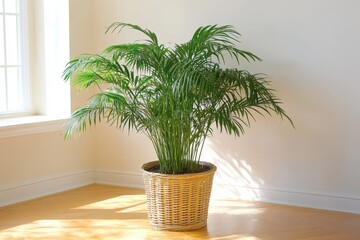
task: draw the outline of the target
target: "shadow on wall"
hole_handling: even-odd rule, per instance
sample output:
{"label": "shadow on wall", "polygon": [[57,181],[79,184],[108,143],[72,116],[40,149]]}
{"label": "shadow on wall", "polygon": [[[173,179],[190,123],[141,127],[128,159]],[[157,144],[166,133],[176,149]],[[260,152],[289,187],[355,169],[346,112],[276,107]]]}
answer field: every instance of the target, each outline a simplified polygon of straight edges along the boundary
{"label": "shadow on wall", "polygon": [[233,199],[254,200],[259,200],[262,196],[261,187],[264,183],[263,179],[255,176],[252,168],[247,161],[239,155],[237,151],[230,150],[228,146],[222,141],[212,138],[208,138],[205,143],[202,155],[202,160],[210,162],[217,166],[217,170],[214,179],[214,183],[212,193],[212,197],[220,199]]}

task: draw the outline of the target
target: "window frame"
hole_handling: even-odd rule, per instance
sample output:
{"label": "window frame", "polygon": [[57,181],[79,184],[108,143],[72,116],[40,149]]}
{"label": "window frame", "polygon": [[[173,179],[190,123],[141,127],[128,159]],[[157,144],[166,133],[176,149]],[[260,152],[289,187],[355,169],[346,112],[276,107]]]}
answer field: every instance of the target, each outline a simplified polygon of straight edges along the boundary
{"label": "window frame", "polygon": [[[0,15],[3,21],[2,26],[4,34],[3,38],[4,58],[4,65],[1,65],[0,67],[4,69],[3,75],[4,73],[5,97],[5,101],[6,109],[0,112],[0,119],[5,118],[15,117],[22,116],[31,115],[32,103],[30,96],[30,92],[29,73],[29,51],[28,44],[29,40],[28,33],[28,7],[27,0],[16,0],[16,9],[17,7],[16,13],[6,12],[5,5],[6,0],[0,0],[3,8],[3,10]],[[17,25],[16,29],[18,54],[18,63],[14,65],[12,64],[8,64],[7,53],[6,20],[6,16],[16,16],[16,20]],[[21,98],[18,107],[15,109],[10,109],[9,102],[9,96],[11,93],[8,88],[9,78],[8,73],[8,69],[13,67],[17,67],[18,77],[18,84],[17,91]]]}
{"label": "window frame", "polygon": [[[69,0],[61,0],[57,1],[49,0],[20,0],[28,3],[26,7],[28,29],[25,30],[28,39],[26,48],[28,51],[28,85],[29,95],[28,99],[29,107],[29,111],[24,113],[12,114],[0,117],[0,138],[17,136],[44,132],[61,131],[63,125],[71,113],[71,99],[70,82],[62,82],[62,72],[66,64],[70,59],[70,31]],[[54,23],[57,27],[54,31]]]}

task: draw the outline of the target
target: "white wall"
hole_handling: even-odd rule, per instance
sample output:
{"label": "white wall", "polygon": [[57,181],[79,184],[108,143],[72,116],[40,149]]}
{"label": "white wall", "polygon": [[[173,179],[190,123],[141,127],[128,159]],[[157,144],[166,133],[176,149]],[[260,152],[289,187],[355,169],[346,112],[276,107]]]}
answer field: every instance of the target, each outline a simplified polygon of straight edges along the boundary
{"label": "white wall", "polygon": [[[284,103],[284,107],[295,122],[296,129],[279,119],[261,118],[239,139],[217,133],[208,141],[203,158],[216,163],[218,167],[214,195],[219,197],[228,196],[355,212],[360,212],[360,155],[359,151],[360,135],[360,108],[356,106],[360,99],[357,92],[360,88],[360,82],[358,78],[360,28],[360,2],[355,0],[338,1],[334,0],[295,1],[277,0],[230,0],[226,1],[204,0],[191,1],[163,0],[92,0],[92,25],[93,49],[98,52],[109,44],[130,41],[140,37],[128,31],[120,35],[104,35],[105,28],[114,21],[130,22],[146,27],[156,32],[162,42],[181,42],[187,40],[198,26],[210,24],[231,24],[242,34],[241,47],[251,51],[263,58],[264,62],[242,65],[253,72],[260,72],[268,74]],[[99,127],[96,133],[99,146],[96,157],[97,182],[111,182],[122,181],[122,184],[137,185],[141,182],[138,172],[141,164],[154,159],[155,155],[150,142],[140,135],[130,135],[105,127]]]}
{"label": "white wall", "polygon": [[[0,206],[9,204],[80,186],[94,182],[93,178],[94,148],[92,147],[93,139],[90,132],[70,141],[64,141],[60,127],[57,131],[0,138]],[[90,51],[91,44],[89,40],[89,33],[90,7],[86,4],[88,0],[77,0],[75,1],[70,1],[70,41],[71,55],[75,56],[81,53]],[[75,91],[72,92],[72,107],[74,108],[82,104],[87,96],[77,96]],[[35,125],[41,129],[41,124]]]}
{"label": "white wall", "polygon": [[[240,139],[217,133],[207,143],[203,158],[216,163],[218,169],[215,181],[214,196],[251,199],[347,211],[360,213],[360,159],[358,147],[360,140],[360,110],[356,105],[360,98],[356,93],[360,87],[357,71],[360,36],[360,17],[357,13],[360,3],[355,0],[337,1],[333,0],[295,1],[275,0],[231,0],[223,1],[207,0],[185,1],[166,0],[70,0],[71,56],[89,52],[98,52],[109,44],[121,41],[129,41],[139,37],[128,32],[119,36],[104,33],[106,27],[114,21],[121,21],[139,24],[158,33],[162,42],[181,42],[187,40],[198,26],[209,24],[231,24],[242,33],[242,48],[252,51],[263,58],[264,62],[242,65],[253,72],[262,72],[268,74],[284,103],[284,107],[292,117],[296,125],[296,131],[287,123],[275,118],[260,118]],[[141,186],[142,182],[139,170],[141,165],[156,158],[150,142],[142,135],[123,132],[101,125],[97,129],[65,143],[59,131],[0,139],[0,205],[12,202],[11,196],[18,200],[41,195],[73,186],[93,182],[91,170],[95,169],[95,181],[122,185]],[[72,108],[81,105],[90,93],[79,96],[72,91]]]}

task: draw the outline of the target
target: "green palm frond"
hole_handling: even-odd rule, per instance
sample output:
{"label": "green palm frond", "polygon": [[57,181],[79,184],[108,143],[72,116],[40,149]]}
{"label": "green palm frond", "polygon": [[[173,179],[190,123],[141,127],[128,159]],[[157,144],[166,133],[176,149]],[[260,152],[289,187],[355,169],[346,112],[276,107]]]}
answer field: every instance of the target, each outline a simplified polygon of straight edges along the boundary
{"label": "green palm frond", "polygon": [[165,173],[177,173],[196,172],[205,138],[213,133],[213,127],[239,137],[256,117],[256,115],[274,114],[287,119],[293,124],[291,120],[281,106],[281,101],[275,95],[264,75],[252,74],[245,70],[233,69],[223,69],[220,65],[225,64],[229,56],[239,64],[242,59],[246,61],[261,61],[261,59],[252,53],[238,48],[240,34],[231,26],[210,25],[198,28],[188,42],[167,47],[159,43],[156,33],[133,24],[115,22],[106,31],[119,33],[126,27],[144,34],[145,38],[142,42],[109,46],[99,55],[81,55],[68,63],[63,74],[65,82],[71,78],[72,85],[81,89],[96,86],[101,90],[95,94],[84,107],[80,108],[73,113],[65,128],[65,137],[69,138],[73,134],[85,131],[87,126],[94,125],[102,119],[119,128],[126,128],[145,133],[152,142],[160,162],[160,170]]}
{"label": "green palm frond", "polygon": [[111,31],[113,33],[117,31],[119,33],[121,32],[124,27],[128,27],[134,30],[136,30],[143,33],[144,34],[150,39],[145,41],[149,42],[151,44],[158,45],[158,40],[156,34],[147,29],[144,29],[137,25],[131,24],[130,23],[114,22],[108,28],[106,32],[110,32]]}

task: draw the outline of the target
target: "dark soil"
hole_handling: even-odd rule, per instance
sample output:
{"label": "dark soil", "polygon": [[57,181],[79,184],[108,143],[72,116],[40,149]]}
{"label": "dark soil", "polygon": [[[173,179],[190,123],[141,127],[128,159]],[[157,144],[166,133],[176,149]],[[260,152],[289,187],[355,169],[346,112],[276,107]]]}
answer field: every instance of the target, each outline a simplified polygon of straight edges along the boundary
{"label": "dark soil", "polygon": [[[199,165],[198,171],[193,172],[191,169],[184,169],[183,173],[179,173],[182,174],[187,174],[196,173],[205,172],[211,169],[209,168],[211,167],[204,165]],[[160,171],[160,166],[155,166],[147,170],[148,171],[153,173],[168,174],[172,174],[174,173],[164,173]],[[179,175],[180,174],[173,174],[175,175]]]}

